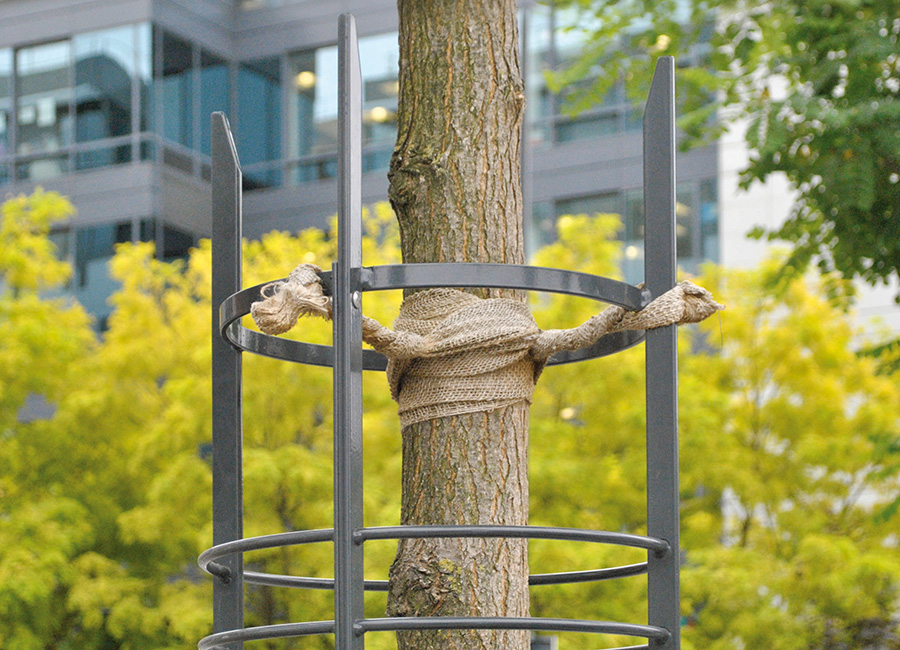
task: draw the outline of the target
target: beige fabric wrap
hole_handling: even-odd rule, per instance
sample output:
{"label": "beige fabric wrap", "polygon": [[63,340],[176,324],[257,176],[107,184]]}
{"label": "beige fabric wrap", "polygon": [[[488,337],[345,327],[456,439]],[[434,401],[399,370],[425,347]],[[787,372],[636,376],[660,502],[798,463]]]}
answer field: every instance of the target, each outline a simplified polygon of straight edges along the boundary
{"label": "beige fabric wrap", "polygon": [[[585,348],[607,333],[625,330],[643,330],[670,325],[699,322],[721,308],[708,291],[684,281],[637,313],[614,305],[574,329],[541,331],[524,303],[505,299],[483,299],[455,289],[434,289],[416,293],[404,301],[392,331],[371,318],[363,317],[363,340],[388,357],[387,374],[393,398],[398,402],[402,426],[430,419],[467,413],[488,411],[521,401],[530,402],[535,383],[549,357],[556,351]],[[264,333],[277,334],[288,330],[301,314],[331,318],[330,299],[322,295],[317,266],[301,264],[285,282],[274,283],[263,288],[264,300],[252,304],[251,315]]]}

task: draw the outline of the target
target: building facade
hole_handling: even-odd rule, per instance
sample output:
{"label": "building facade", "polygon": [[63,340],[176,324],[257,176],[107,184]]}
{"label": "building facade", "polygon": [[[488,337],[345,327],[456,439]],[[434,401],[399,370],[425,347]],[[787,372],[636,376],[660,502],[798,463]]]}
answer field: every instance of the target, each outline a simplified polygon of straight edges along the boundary
{"label": "building facade", "polygon": [[[0,194],[27,192],[39,185],[69,195],[79,213],[69,224],[52,235],[76,268],[71,290],[101,321],[110,311],[105,299],[114,288],[105,269],[116,242],[155,240],[160,258],[178,258],[210,230],[209,114],[220,110],[229,115],[244,173],[244,229],[250,238],[272,231],[321,226],[336,212],[337,134],[337,15],[354,12],[359,27],[364,95],[363,202],[370,203],[386,199],[388,166],[396,132],[397,82],[397,16],[394,0],[3,0],[0,4]],[[520,1],[522,60],[527,95],[523,158],[526,231],[530,250],[553,239],[556,219],[562,214],[608,212],[622,214],[626,278],[639,282],[642,267],[641,114],[617,89],[591,110],[574,117],[565,114],[565,98],[548,91],[543,73],[579,50],[578,37],[554,27],[566,18],[545,5]],[[740,196],[733,197],[733,165],[721,160],[721,147],[716,145],[679,155],[677,170],[678,264],[692,272],[703,261],[730,261],[743,257],[744,233],[759,221],[724,225],[723,201],[740,214]],[[782,219],[787,207],[776,208]]]}

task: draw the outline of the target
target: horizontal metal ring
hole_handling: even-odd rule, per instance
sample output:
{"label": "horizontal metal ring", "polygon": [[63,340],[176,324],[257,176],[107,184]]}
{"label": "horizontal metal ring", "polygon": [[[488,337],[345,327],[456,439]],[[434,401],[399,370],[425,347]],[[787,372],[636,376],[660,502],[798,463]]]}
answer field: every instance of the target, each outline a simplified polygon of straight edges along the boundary
{"label": "horizontal metal ring", "polygon": [[[414,288],[458,287],[475,288],[490,287],[566,294],[588,298],[621,306],[632,311],[640,311],[651,301],[649,292],[624,282],[590,274],[559,269],[524,265],[485,263],[426,263],[371,266],[359,268],[359,289],[363,291]],[[330,272],[320,273],[324,290],[330,290],[331,284]]]}
{"label": "horizontal metal ring", "polygon": [[[486,287],[524,289],[574,295],[618,305],[634,311],[642,309],[650,300],[649,293],[626,283],[584,273],[521,265],[460,263],[456,264],[428,264],[386,265],[360,268],[357,282],[361,291],[386,290],[413,287],[425,288],[442,286],[465,287]],[[251,304],[261,299],[261,289],[269,283],[262,283],[233,294],[220,305],[220,330],[223,337],[237,349],[273,358],[310,365],[333,367],[334,352],[331,346],[308,343],[268,335],[243,327],[239,320],[250,312]],[[644,339],[644,331],[624,331],[606,335],[590,346],[578,350],[555,353],[547,365],[560,365],[609,355],[636,345]],[[365,349],[363,353],[363,370],[384,371],[387,359],[377,351]],[[319,275],[325,294],[330,295],[332,287],[332,271],[323,271]]]}
{"label": "horizontal metal ring", "polygon": [[198,644],[198,650],[212,650],[236,643],[251,641],[323,634],[334,634],[334,620],[330,621],[321,621],[268,625],[221,632],[210,635],[200,640]]}
{"label": "horizontal metal ring", "polygon": [[[352,535],[354,543],[361,544],[366,541],[420,538],[496,538],[549,539],[563,541],[579,541],[642,548],[652,552],[659,558],[672,551],[669,543],[662,539],[632,534],[561,527],[493,525],[405,525],[397,526],[363,528],[355,530]],[[199,566],[209,573],[209,564],[225,556],[263,549],[311,543],[334,541],[334,530],[330,528],[288,532],[242,539],[219,544],[203,552],[198,559]]]}
{"label": "horizontal metal ring", "polygon": [[615,622],[533,617],[390,617],[386,618],[363,619],[354,623],[354,630],[358,636],[367,632],[430,629],[484,629],[531,630],[604,634],[611,634],[642,637],[663,643],[671,637],[670,632],[663,627]]}
{"label": "horizontal metal ring", "polygon": [[565,541],[580,541],[643,548],[653,552],[658,557],[662,557],[672,550],[667,540],[651,537],[631,534],[561,527],[496,525],[404,525],[396,526],[361,528],[353,532],[354,543],[359,544],[371,540],[426,538],[505,538],[550,539]]}
{"label": "horizontal metal ring", "polygon": [[198,558],[198,564],[203,570],[208,572],[208,565],[212,562],[225,556],[252,551],[287,546],[330,541],[334,542],[334,529],[323,529],[294,531],[241,539],[216,545],[203,552]]}
{"label": "horizontal metal ring", "polygon": [[[594,570],[537,574],[529,575],[529,586],[567,584],[608,580],[646,574],[647,570],[647,562]],[[328,578],[304,577],[248,571],[243,571],[244,582],[269,586],[324,590],[334,590],[334,579]],[[364,591],[385,592],[389,591],[389,580],[364,580]]]}
{"label": "horizontal metal ring", "polygon": [[[354,631],[358,636],[368,632],[425,629],[500,629],[595,633],[641,637],[664,643],[671,637],[671,633],[663,627],[613,622],[531,617],[396,617],[386,618],[363,619],[354,623]],[[332,620],[259,626],[216,633],[203,638],[198,644],[198,650],[212,650],[234,643],[250,641],[334,633],[335,622]],[[642,650],[649,645],[620,648],[614,650]]]}

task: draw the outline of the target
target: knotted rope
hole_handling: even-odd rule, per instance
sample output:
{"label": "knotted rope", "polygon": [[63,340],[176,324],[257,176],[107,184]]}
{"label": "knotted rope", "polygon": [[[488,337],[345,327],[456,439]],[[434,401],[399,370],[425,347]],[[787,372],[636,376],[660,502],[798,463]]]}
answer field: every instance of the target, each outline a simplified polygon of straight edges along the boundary
{"label": "knotted rope", "polygon": [[[574,350],[588,346],[607,333],[628,330],[646,330],[670,325],[699,322],[722,308],[705,289],[683,281],[636,313],[614,305],[574,329],[540,331],[528,308],[521,302],[505,299],[483,299],[455,289],[434,289],[416,293],[404,301],[392,330],[363,315],[363,340],[388,358],[387,374],[393,398],[398,402],[402,426],[430,419],[466,413],[488,411],[521,401],[530,402],[536,380],[550,356],[559,350]],[[331,319],[331,299],[323,295],[318,276],[320,268],[303,263],[292,272],[287,280],[266,285],[262,290],[263,300],[253,303],[250,312],[261,332],[278,335],[290,329],[300,316],[311,315]]]}

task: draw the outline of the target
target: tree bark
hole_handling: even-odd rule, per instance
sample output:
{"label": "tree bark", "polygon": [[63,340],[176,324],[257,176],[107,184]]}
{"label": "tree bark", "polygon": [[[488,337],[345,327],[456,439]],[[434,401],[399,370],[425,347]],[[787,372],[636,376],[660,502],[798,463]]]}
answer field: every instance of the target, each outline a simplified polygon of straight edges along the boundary
{"label": "tree bark", "polygon": [[[517,14],[515,0],[398,0],[400,52],[398,138],[391,163],[389,196],[400,223],[403,258],[406,263],[445,262],[481,262],[524,263],[519,153],[524,96],[518,57]],[[403,428],[402,524],[527,524],[528,510],[527,443],[528,406],[525,402],[492,411],[430,420]],[[401,541],[391,574],[388,614],[399,616],[528,616],[527,543],[523,540],[446,539]],[[528,649],[529,637],[526,631],[444,631],[399,632],[400,650]],[[520,292],[492,290],[480,292],[483,297],[523,298]]]}

